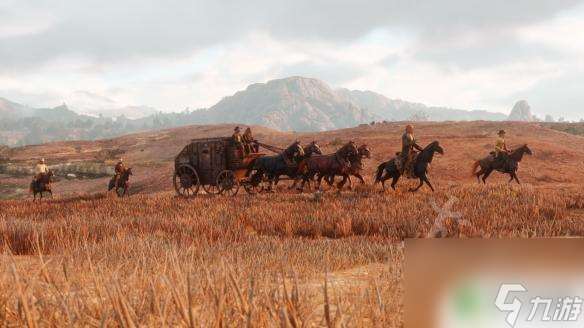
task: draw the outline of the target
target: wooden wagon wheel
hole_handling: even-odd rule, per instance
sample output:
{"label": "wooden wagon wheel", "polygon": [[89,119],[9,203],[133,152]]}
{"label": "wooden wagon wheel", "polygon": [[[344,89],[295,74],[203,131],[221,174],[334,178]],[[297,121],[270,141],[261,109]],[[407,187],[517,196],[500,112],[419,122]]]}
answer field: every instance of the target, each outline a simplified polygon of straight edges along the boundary
{"label": "wooden wagon wheel", "polygon": [[200,181],[198,175],[196,171],[192,166],[187,164],[183,164],[176,170],[173,177],[173,181],[175,189],[178,195],[188,198],[189,197],[194,197],[198,192],[200,185]]}
{"label": "wooden wagon wheel", "polygon": [[214,195],[219,194],[220,194],[221,191],[218,185],[217,184],[213,185],[212,184],[208,184],[206,185],[202,185],[203,190],[208,194]]}
{"label": "wooden wagon wheel", "polygon": [[251,180],[254,175],[256,172],[256,170],[251,170],[253,171],[249,172],[249,176],[243,185],[245,190],[248,194],[252,195],[263,192],[265,189],[263,176],[262,178],[258,183],[257,185],[254,185]]}
{"label": "wooden wagon wheel", "polygon": [[232,196],[234,196],[238,193],[239,189],[239,183],[233,171],[229,170],[224,170],[218,175],[217,179],[217,183],[216,183],[220,190],[220,193]]}

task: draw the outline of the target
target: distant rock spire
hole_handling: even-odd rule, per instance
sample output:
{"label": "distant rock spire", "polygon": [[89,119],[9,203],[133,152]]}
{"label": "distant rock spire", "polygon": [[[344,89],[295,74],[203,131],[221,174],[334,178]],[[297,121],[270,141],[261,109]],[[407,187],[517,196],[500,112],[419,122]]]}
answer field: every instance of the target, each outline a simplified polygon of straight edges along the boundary
{"label": "distant rock spire", "polygon": [[531,108],[526,100],[521,100],[516,102],[512,109],[510,114],[507,121],[535,122],[536,120],[531,111]]}

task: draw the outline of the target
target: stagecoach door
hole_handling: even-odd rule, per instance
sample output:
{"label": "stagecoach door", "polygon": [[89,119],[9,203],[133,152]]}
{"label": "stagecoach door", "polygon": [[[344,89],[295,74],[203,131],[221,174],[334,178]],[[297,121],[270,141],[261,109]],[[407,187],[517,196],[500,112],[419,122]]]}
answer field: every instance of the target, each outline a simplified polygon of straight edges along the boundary
{"label": "stagecoach door", "polygon": [[200,144],[199,152],[199,167],[201,183],[214,185],[216,181],[216,178],[220,172],[224,170],[224,151],[222,142],[206,142]]}

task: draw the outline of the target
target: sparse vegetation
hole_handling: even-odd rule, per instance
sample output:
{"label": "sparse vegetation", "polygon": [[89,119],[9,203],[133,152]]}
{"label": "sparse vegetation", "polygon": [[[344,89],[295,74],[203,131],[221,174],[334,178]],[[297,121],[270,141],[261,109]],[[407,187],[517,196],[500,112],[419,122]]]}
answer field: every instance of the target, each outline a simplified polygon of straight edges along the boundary
{"label": "sparse vegetation", "polygon": [[[461,124],[417,123],[418,138],[423,145],[438,139],[447,152],[434,160],[430,171],[438,191],[433,194],[424,189],[416,195],[405,191],[413,182],[401,181],[397,192],[379,193],[380,187],[356,185],[356,191],[296,194],[281,186],[277,193],[253,196],[177,198],[171,190],[172,157],[192,138],[202,135],[227,135],[232,126],[191,128],[125,137],[117,140],[81,144],[81,152],[67,143],[18,149],[12,154],[16,160],[29,164],[41,152],[53,163],[93,158],[102,149],[122,148],[137,172],[129,198],[121,199],[103,192],[107,178],[57,182],[55,199],[34,203],[28,200],[2,200],[0,209],[0,321],[33,326],[69,325],[78,326],[298,326],[401,327],[403,314],[403,239],[427,237],[437,230],[449,238],[515,238],[584,236],[584,178],[581,174],[583,139],[530,124],[476,122]],[[372,172],[379,162],[394,154],[403,125],[388,122],[365,129],[354,129],[314,134],[282,134],[260,129],[259,138],[269,144],[284,145],[296,138],[319,141],[327,153],[334,149],[335,140],[353,140],[370,145],[374,157],[366,162],[365,172]],[[510,146],[528,142],[535,154],[522,162],[519,175],[525,185],[507,185],[505,176],[495,175],[488,186],[479,185],[470,175],[472,161],[492,149],[489,139],[501,127],[510,132]],[[440,206],[452,197],[457,197],[452,210],[462,214],[462,221],[447,220],[436,228],[433,202]],[[2,187],[25,188],[30,178],[0,176]]]}
{"label": "sparse vegetation", "polygon": [[584,208],[584,194],[537,190],[532,187],[509,187],[505,185],[494,185],[486,188],[479,186],[453,186],[434,195],[402,193],[382,195],[368,188],[361,188],[356,193],[327,193],[316,203],[312,195],[275,194],[256,197],[202,197],[191,200],[176,198],[170,193],[119,199],[105,195],[59,200],[34,204],[20,201],[1,201],[0,242],[3,255],[0,284],[0,318],[21,324],[89,326],[93,325],[120,326],[164,325],[177,326],[246,325],[257,326],[332,325],[336,322],[352,326],[400,326],[402,318],[402,239],[424,237],[431,231],[435,214],[429,202],[435,199],[439,205],[452,196],[459,198],[454,210],[461,212],[466,223],[460,226],[451,221],[445,226],[449,236],[464,238],[534,237],[576,235],[584,235],[584,222],[573,216]]}

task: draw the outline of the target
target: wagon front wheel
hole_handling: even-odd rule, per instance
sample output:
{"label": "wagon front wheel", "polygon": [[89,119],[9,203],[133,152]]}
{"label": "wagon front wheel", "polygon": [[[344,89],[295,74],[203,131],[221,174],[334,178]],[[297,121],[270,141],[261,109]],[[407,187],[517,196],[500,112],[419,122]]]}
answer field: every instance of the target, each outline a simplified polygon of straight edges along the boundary
{"label": "wagon front wheel", "polygon": [[238,193],[239,189],[239,183],[233,171],[229,170],[225,170],[220,173],[217,178],[217,185],[219,189],[221,194],[225,194],[227,195],[234,196]]}
{"label": "wagon front wheel", "polygon": [[187,164],[182,164],[175,172],[173,178],[174,187],[178,195],[186,198],[193,197],[198,193],[200,185],[200,181],[198,175],[196,171],[192,166]]}

